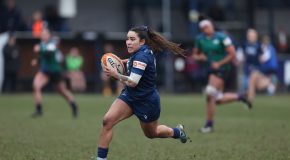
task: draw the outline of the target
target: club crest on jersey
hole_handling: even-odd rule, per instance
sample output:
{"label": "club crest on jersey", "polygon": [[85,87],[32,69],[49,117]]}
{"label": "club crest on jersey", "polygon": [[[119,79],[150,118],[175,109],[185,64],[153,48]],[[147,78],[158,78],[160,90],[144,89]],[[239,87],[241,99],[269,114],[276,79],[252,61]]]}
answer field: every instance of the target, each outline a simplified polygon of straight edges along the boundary
{"label": "club crest on jersey", "polygon": [[213,44],[218,45],[220,43],[218,39],[214,39],[213,42]]}
{"label": "club crest on jersey", "polygon": [[145,70],[145,69],[147,65],[146,63],[138,61],[133,61],[133,67],[136,68],[143,70]]}

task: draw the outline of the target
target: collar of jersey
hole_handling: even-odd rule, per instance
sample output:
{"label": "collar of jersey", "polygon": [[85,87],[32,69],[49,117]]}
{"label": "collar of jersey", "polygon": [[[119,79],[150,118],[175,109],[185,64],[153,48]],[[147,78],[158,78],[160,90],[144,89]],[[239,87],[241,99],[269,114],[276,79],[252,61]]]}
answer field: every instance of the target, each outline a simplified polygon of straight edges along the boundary
{"label": "collar of jersey", "polygon": [[53,41],[54,40],[50,39],[46,42],[41,41],[41,44],[46,44],[53,43]]}
{"label": "collar of jersey", "polygon": [[149,50],[149,46],[147,45],[143,45],[134,53],[137,53],[141,51],[144,52],[147,50]]}
{"label": "collar of jersey", "polygon": [[211,36],[207,36],[206,34],[202,33],[202,36],[207,39],[215,39],[217,37],[217,33],[215,31],[214,34]]}

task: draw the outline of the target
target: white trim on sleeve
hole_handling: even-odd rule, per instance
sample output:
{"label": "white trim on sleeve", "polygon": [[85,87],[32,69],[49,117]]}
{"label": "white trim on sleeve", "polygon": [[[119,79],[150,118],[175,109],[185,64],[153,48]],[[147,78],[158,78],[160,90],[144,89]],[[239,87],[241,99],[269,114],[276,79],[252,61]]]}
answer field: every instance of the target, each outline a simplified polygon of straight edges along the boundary
{"label": "white trim on sleeve", "polygon": [[232,45],[232,40],[228,37],[223,40],[223,44],[226,46]]}
{"label": "white trim on sleeve", "polygon": [[138,74],[131,72],[129,77],[128,78],[135,83],[138,84],[142,76]]}

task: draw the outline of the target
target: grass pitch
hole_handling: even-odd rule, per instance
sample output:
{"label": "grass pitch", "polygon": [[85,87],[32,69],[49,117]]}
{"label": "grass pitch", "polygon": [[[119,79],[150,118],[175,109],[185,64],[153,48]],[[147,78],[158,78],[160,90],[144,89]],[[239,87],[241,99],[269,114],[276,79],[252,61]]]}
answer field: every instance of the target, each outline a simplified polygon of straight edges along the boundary
{"label": "grass pitch", "polygon": [[[252,111],[245,110],[240,103],[233,103],[222,106],[218,106],[215,122],[215,133],[204,135],[197,132],[198,128],[204,124],[205,114],[205,105],[204,98],[199,95],[163,95],[161,98],[162,109],[160,121],[163,124],[174,126],[178,123],[184,123],[187,133],[192,139],[191,143],[182,144],[178,141],[173,139],[147,139],[143,134],[136,117],[132,117],[116,126],[114,130],[114,137],[109,150],[108,160],[115,160],[231,160],[290,160],[290,106],[289,95],[274,96],[274,97],[263,96],[257,97]],[[66,103],[59,95],[49,94],[44,95],[44,117],[36,119],[29,118],[34,109],[33,96],[27,94],[19,95],[0,95],[0,160],[89,160],[94,155],[96,150],[99,131],[101,127],[102,116],[116,97],[106,98],[99,95],[77,95],[77,101],[80,107],[80,116],[76,119],[72,118],[69,106]]]}

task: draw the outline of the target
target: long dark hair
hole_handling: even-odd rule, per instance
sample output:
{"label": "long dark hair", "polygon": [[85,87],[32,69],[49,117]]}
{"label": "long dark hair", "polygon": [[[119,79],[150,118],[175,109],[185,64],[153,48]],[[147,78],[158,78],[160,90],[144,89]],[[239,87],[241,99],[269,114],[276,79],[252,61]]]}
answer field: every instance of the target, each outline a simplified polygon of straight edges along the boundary
{"label": "long dark hair", "polygon": [[185,50],[181,48],[180,49],[180,44],[177,44],[173,42],[169,41],[164,37],[160,34],[152,29],[146,26],[140,26],[130,29],[130,31],[136,32],[140,39],[144,39],[145,40],[145,44],[149,45],[151,49],[155,52],[161,52],[167,50],[175,54],[178,54],[184,56],[185,52],[184,54]]}

